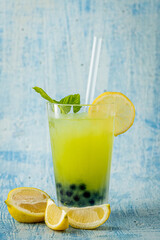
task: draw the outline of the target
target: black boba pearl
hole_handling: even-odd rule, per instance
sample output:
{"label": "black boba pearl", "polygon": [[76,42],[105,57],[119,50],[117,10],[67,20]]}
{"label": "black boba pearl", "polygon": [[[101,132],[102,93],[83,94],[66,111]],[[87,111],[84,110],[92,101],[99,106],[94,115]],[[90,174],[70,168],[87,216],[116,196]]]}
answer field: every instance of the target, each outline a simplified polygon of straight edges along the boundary
{"label": "black boba pearl", "polygon": [[72,191],[67,191],[66,194],[68,197],[71,197],[73,193]]}
{"label": "black boba pearl", "polygon": [[62,196],[64,193],[64,192],[61,188],[60,193]]}
{"label": "black boba pearl", "polygon": [[80,199],[78,195],[76,195],[72,198],[77,202],[80,200]]}
{"label": "black boba pearl", "polygon": [[104,198],[101,194],[98,199],[101,200],[105,199]]}
{"label": "black boba pearl", "polygon": [[80,190],[85,190],[86,189],[86,185],[84,184],[80,184],[79,187]]}
{"label": "black boba pearl", "polygon": [[74,204],[74,202],[73,201],[69,201],[67,204],[70,206],[73,206]]}
{"label": "black boba pearl", "polygon": [[75,184],[71,184],[70,187],[70,189],[75,190],[76,189],[76,185]]}
{"label": "black boba pearl", "polygon": [[93,195],[93,197],[97,199],[98,197],[99,199],[99,194],[96,192],[94,192]]}
{"label": "black boba pearl", "polygon": [[85,198],[89,198],[90,196],[90,192],[89,191],[85,191],[83,194],[83,195]]}
{"label": "black boba pearl", "polygon": [[60,201],[63,205],[65,201],[62,199]]}
{"label": "black boba pearl", "polygon": [[57,183],[56,186],[57,188],[61,188],[62,186],[62,184],[61,183]]}
{"label": "black boba pearl", "polygon": [[90,205],[94,205],[95,202],[94,199],[90,199],[89,201]]}

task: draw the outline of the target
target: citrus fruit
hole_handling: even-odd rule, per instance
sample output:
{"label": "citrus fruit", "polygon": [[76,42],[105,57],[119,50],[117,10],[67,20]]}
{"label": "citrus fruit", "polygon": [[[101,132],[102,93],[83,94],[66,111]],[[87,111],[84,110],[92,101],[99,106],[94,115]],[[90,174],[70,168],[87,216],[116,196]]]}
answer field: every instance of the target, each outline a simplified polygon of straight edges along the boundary
{"label": "citrus fruit", "polygon": [[[135,115],[135,108],[133,104],[129,99],[128,97],[127,97],[123,94],[119,92],[104,92],[95,99],[92,104],[102,104],[102,108],[104,107],[103,104],[112,104],[113,102],[113,106],[115,113],[115,128],[114,135],[116,136],[125,132],[131,127],[134,121]],[[95,108],[91,107],[90,106],[89,113],[90,115],[94,115],[95,113]]]}
{"label": "citrus fruit", "polygon": [[7,199],[5,202],[8,208],[8,210],[12,217],[16,220],[20,222],[29,222],[27,223],[35,222],[39,222],[44,221],[44,217],[46,205],[47,205],[47,201],[50,197],[44,192],[43,191],[36,188],[26,187],[19,187],[21,188],[16,188],[10,191],[8,195]]}
{"label": "citrus fruit", "polygon": [[110,215],[111,209],[110,211],[110,206],[109,204],[105,204],[103,205],[95,206],[80,208],[72,208],[68,209],[64,207],[62,208],[66,211],[68,218],[69,223],[72,227],[82,229],[94,229],[98,227],[104,223],[105,222],[106,222]]}
{"label": "citrus fruit", "polygon": [[45,222],[48,227],[54,230],[64,230],[68,228],[69,226],[69,224],[67,214],[65,211],[57,206],[56,205],[53,200],[49,199],[48,198],[47,205],[45,213]]}

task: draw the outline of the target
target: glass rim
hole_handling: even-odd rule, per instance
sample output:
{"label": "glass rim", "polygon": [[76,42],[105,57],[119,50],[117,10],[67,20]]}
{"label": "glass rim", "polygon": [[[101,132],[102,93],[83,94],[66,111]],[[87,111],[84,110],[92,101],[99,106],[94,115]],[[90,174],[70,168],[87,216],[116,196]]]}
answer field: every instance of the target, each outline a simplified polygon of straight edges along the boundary
{"label": "glass rim", "polygon": [[66,104],[54,103],[48,102],[45,104],[50,105],[51,105],[55,106],[53,105],[58,106],[75,106],[88,107],[86,106],[91,107],[92,106],[93,107],[100,106],[113,105],[116,103],[114,102],[109,103],[97,104]]}

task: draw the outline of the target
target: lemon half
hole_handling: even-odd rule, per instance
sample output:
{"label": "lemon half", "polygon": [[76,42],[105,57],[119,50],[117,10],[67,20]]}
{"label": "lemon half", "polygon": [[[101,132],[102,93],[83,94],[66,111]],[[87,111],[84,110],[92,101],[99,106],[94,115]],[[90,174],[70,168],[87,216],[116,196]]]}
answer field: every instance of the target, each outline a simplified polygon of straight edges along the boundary
{"label": "lemon half", "polygon": [[24,222],[28,223],[35,222],[39,222],[44,221],[44,216],[47,203],[47,200],[50,198],[48,194],[36,188],[26,187],[19,187],[21,188],[16,188],[10,191],[8,195],[7,200],[4,202],[7,204],[8,210],[12,217],[16,220],[20,222]]}

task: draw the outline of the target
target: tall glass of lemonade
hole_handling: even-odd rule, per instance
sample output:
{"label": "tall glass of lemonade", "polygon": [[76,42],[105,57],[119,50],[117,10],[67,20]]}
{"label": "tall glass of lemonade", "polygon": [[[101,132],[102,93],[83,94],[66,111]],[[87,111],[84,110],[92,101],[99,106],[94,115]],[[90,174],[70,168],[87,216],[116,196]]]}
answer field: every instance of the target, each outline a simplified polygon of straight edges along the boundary
{"label": "tall glass of lemonade", "polygon": [[50,135],[51,146],[53,159],[54,172],[56,187],[58,206],[77,207],[81,207],[104,204],[108,202],[109,185],[111,165],[114,134],[115,113],[114,108],[114,103],[85,105],[65,105],[48,103],[48,116]]}

